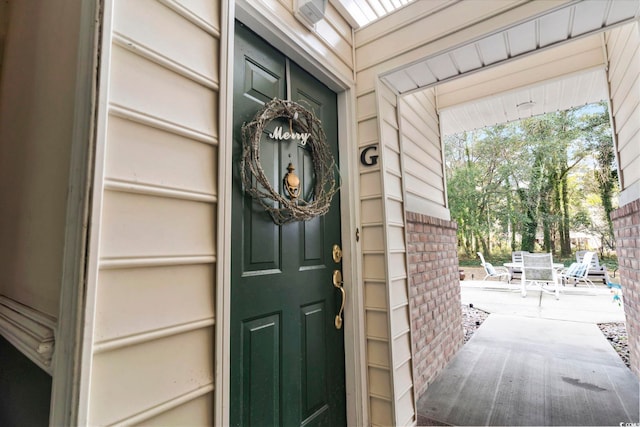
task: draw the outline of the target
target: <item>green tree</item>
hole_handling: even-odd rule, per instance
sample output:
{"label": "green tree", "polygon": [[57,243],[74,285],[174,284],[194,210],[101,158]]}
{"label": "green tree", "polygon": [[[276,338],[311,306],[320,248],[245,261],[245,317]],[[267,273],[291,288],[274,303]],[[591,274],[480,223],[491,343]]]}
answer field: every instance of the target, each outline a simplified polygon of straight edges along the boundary
{"label": "green tree", "polygon": [[[545,251],[556,251],[559,246],[562,256],[570,256],[571,248],[570,231],[577,228],[593,227],[591,193],[596,190],[601,200],[608,226],[607,236],[603,240],[612,241],[610,214],[616,189],[617,179],[611,135],[606,108],[593,106],[586,109],[575,109],[538,116],[521,121],[445,138],[445,154],[449,203],[452,216],[458,223],[458,237],[461,249],[469,256],[479,249],[489,256],[495,245],[517,251],[517,235],[521,236],[521,249],[532,251],[536,249],[537,233],[541,231],[543,236],[542,247]],[[597,174],[594,179],[584,174],[585,166],[593,163]],[[584,162],[593,157],[594,162]]]}
{"label": "green tree", "polygon": [[597,184],[602,206],[604,210],[604,216],[607,226],[606,233],[602,236],[603,244],[608,246],[610,249],[614,249],[614,241],[615,243],[611,214],[614,209],[614,205],[613,201],[618,185],[618,178],[616,160],[609,117],[607,113],[606,103],[599,103],[602,113],[593,113],[586,115],[583,119],[583,123],[582,130],[589,149],[593,151],[593,154],[596,161],[596,166],[593,171],[593,175]]}

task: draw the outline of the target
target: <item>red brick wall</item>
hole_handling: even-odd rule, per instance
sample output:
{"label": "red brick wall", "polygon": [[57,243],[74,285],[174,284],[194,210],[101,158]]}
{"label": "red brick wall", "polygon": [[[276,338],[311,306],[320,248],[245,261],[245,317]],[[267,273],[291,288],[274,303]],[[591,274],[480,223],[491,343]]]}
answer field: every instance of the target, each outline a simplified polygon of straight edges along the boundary
{"label": "red brick wall", "polygon": [[452,358],[463,343],[463,334],[460,289],[457,252],[456,223],[411,212],[407,212],[410,302],[413,342],[414,369],[415,373],[414,383],[416,392],[421,395]]}
{"label": "red brick wall", "polygon": [[621,282],[629,345],[631,369],[640,378],[640,200],[636,200],[612,212],[616,242],[616,250],[619,264],[620,284]]}

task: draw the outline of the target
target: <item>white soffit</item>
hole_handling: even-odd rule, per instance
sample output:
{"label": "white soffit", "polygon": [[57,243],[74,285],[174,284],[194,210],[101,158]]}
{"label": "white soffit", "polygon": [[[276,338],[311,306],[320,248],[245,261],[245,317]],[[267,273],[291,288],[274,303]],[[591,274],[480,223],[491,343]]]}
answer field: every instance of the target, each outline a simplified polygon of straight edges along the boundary
{"label": "white soffit", "polygon": [[[475,71],[531,53],[537,50],[551,47],[585,35],[601,31],[610,26],[617,25],[638,19],[640,12],[640,0],[580,0],[533,18],[528,21],[503,29],[474,41],[434,55],[402,68],[383,75],[383,79],[400,94],[411,92],[453,79],[466,73]],[[341,0],[361,3],[366,0]]]}
{"label": "white soffit", "polygon": [[364,26],[412,2],[417,0],[332,0],[332,3],[337,5],[340,10],[344,13],[346,12],[351,21],[359,27]]}
{"label": "white soffit", "polygon": [[439,112],[442,136],[483,128],[507,122],[514,121],[550,112],[559,111],[601,101],[607,98],[607,82],[605,69],[600,67],[533,85],[477,100],[457,105],[443,109]]}

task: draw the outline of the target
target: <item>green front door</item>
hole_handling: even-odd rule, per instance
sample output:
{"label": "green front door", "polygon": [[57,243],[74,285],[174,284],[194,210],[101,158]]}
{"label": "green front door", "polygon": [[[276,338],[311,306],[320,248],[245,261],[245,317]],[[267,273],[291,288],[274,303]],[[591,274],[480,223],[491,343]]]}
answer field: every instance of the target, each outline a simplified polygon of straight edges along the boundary
{"label": "green front door", "polygon": [[[240,130],[266,102],[274,98],[301,100],[307,108],[312,108],[320,120],[337,162],[337,95],[241,24],[236,22],[234,77],[234,166],[232,238],[231,329],[231,390],[230,423],[235,426],[309,425],[340,426],[346,424],[344,365],[344,341],[342,329],[337,330],[334,322],[342,297],[332,284],[333,272],[342,268],[332,257],[332,246],[340,243],[339,194],[334,197],[330,211],[324,216],[307,221],[277,226],[260,205],[242,192],[239,167],[242,143]],[[291,140],[275,142],[263,136],[260,152],[261,164],[273,187],[280,189],[289,162],[293,163],[302,183],[303,194],[307,194],[313,180],[311,157],[303,145]]]}

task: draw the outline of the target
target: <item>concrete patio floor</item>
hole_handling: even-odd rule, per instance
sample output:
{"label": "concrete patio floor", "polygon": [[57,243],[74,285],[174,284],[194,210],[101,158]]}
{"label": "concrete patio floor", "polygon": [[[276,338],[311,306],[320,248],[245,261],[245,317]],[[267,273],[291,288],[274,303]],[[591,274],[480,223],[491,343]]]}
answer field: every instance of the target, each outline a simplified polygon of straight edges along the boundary
{"label": "concrete patio floor", "polygon": [[461,296],[463,304],[472,304],[477,308],[489,313],[510,314],[520,316],[559,320],[593,323],[624,322],[624,311],[621,305],[613,302],[613,295],[610,288],[600,284],[593,288],[587,288],[583,286],[575,287],[571,285],[561,287],[560,294],[560,299],[556,300],[554,296],[529,288],[525,298],[521,297],[519,280],[511,284],[493,281],[461,281]]}
{"label": "concrete patio floor", "polygon": [[520,297],[519,286],[465,281],[462,285],[462,302],[492,313],[418,401],[418,425],[446,425],[505,426],[614,425],[640,421],[639,383],[604,337],[595,323],[624,321],[623,309],[613,302],[609,290],[603,286],[587,293],[584,288],[566,287],[559,300],[550,295],[531,290],[526,298]]}

